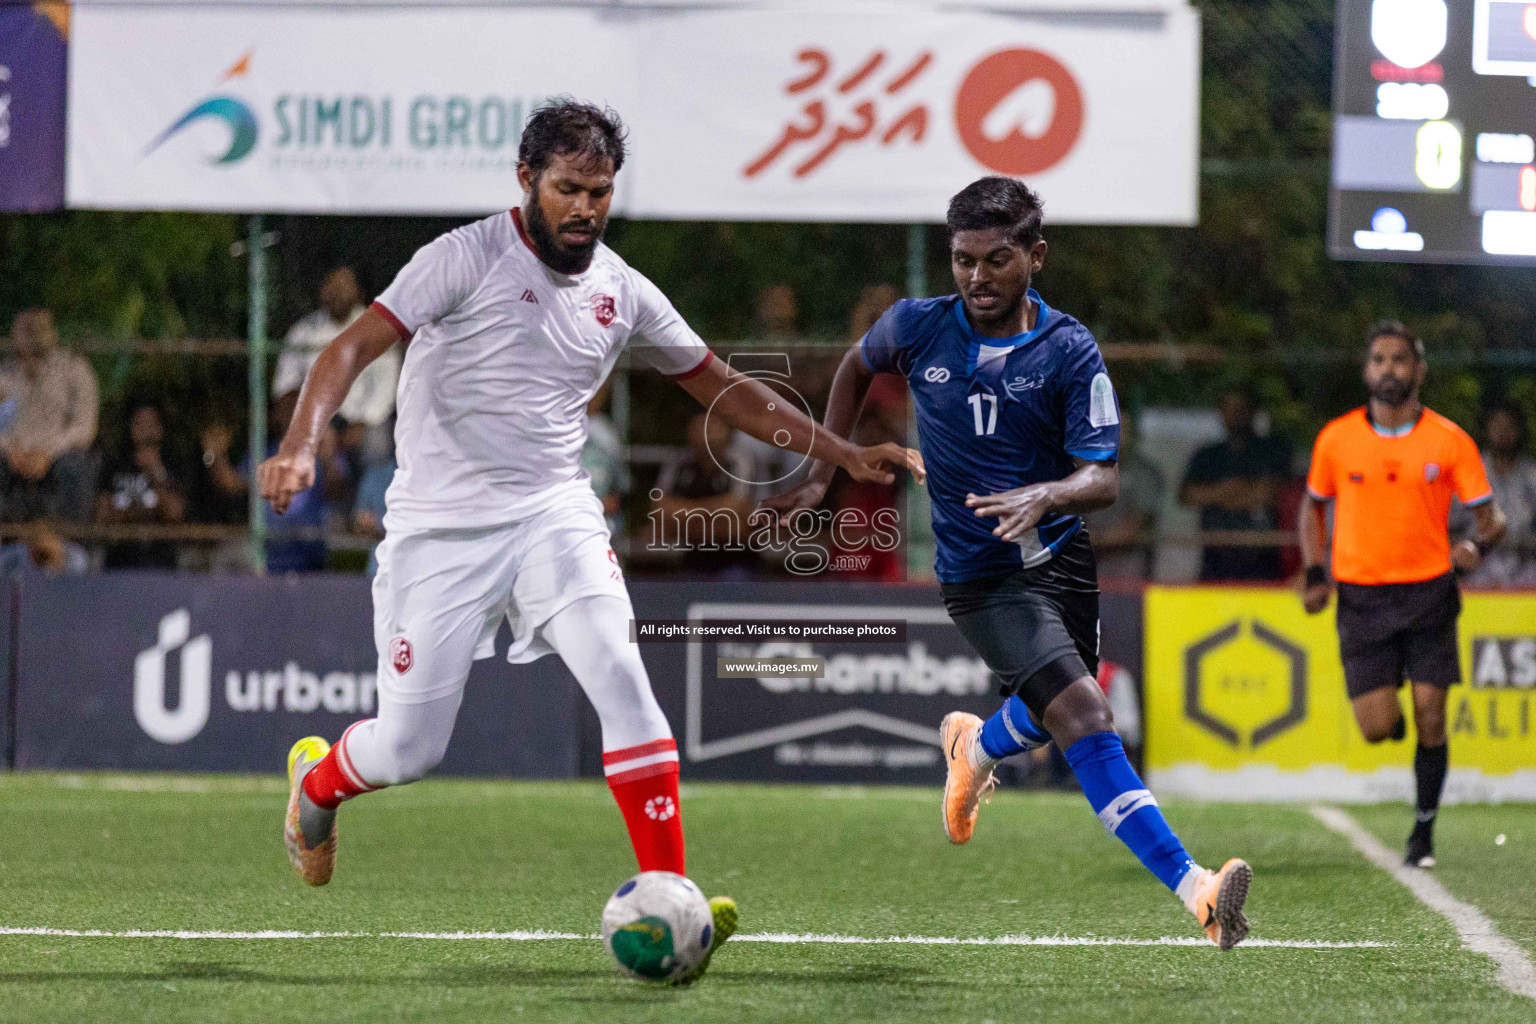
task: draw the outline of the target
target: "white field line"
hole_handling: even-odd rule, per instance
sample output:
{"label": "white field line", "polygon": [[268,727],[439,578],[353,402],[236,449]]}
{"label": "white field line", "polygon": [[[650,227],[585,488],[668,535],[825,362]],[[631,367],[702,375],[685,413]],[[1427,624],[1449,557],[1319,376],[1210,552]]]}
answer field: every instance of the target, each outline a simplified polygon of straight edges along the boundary
{"label": "white field line", "polygon": [[1524,949],[1501,934],[1495,924],[1478,908],[1455,898],[1427,871],[1406,866],[1398,855],[1386,847],[1347,813],[1339,808],[1319,805],[1310,808],[1311,814],[1324,825],[1348,839],[1362,856],[1391,875],[1414,894],[1418,900],[1448,920],[1456,929],[1465,947],[1492,958],[1498,968],[1497,981],[1512,993],[1536,1000],[1536,968]]}
{"label": "white field line", "polygon": [[[242,931],[143,930],[117,931],[36,927],[0,927],[0,935],[96,938],[211,940],[357,939],[476,940],[506,941],[597,940],[599,935],[539,930],[428,932],[310,932],[274,930]],[[732,941],[791,944],[1015,946],[1144,946],[1209,947],[1208,939],[1192,937],[1166,937],[1151,939],[1016,935],[992,937],[902,936],[874,937],[812,933],[753,933],[736,935]],[[1384,948],[1393,944],[1370,941],[1274,940],[1254,939],[1244,943],[1244,947],[1319,949]]]}

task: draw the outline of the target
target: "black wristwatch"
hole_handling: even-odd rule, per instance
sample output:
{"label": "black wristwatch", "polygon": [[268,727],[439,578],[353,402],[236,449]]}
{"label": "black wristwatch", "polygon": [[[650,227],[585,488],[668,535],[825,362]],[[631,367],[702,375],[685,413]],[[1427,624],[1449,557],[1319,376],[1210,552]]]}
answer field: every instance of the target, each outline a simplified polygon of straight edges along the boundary
{"label": "black wristwatch", "polygon": [[1329,580],[1325,567],[1321,563],[1305,567],[1305,584],[1307,588],[1327,585]]}

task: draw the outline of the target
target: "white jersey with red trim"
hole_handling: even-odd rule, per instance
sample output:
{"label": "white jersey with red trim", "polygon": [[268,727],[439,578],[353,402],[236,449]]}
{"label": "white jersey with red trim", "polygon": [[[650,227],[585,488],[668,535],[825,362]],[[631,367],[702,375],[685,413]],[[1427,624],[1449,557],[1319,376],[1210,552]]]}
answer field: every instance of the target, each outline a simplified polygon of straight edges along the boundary
{"label": "white jersey with red trim", "polygon": [[572,488],[591,487],[579,456],[587,435],[586,408],[627,343],[642,361],[679,380],[701,371],[712,355],[656,286],[601,243],[588,270],[576,276],[559,273],[540,260],[523,231],[519,212],[515,210],[457,228],[419,249],[374,305],[409,341],[398,387],[396,439],[398,469],[387,494],[386,530],[392,533],[423,529],[485,527],[524,519]]}

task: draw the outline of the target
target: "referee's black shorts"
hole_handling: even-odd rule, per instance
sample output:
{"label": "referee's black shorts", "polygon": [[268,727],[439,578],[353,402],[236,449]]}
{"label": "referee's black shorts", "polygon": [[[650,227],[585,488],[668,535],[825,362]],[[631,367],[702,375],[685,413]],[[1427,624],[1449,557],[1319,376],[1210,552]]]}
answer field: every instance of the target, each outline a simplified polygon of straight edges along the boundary
{"label": "referee's black shorts", "polygon": [[952,621],[1000,681],[1000,695],[1019,695],[1037,722],[1043,722],[1045,708],[1073,681],[1098,672],[1099,596],[1094,555],[1083,528],[1048,562],[1035,568],[1020,568],[996,577],[941,584],[941,593]]}
{"label": "referee's black shorts", "polygon": [[1456,626],[1461,605],[1460,592],[1452,572],[1423,582],[1373,585],[1338,583],[1337,623],[1347,691],[1351,699],[1376,689],[1401,686],[1406,680],[1446,688],[1461,682]]}

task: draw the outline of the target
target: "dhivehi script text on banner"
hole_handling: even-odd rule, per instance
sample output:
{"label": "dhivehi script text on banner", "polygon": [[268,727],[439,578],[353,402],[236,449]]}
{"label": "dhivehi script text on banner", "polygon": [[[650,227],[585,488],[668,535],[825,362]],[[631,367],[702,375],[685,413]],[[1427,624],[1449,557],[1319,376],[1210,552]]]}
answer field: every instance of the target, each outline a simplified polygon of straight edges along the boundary
{"label": "dhivehi script text on banner", "polygon": [[619,178],[615,213],[660,218],[939,221],[950,195],[978,176],[996,172],[1023,177],[1041,190],[1051,222],[1189,224],[1197,217],[1198,16],[1186,7],[1122,18],[1047,19],[1025,15],[911,10],[897,16],[838,10],[704,10],[470,7],[357,9],[85,6],[76,11],[71,40],[68,201],[89,208],[475,214],[506,208],[519,199],[514,173],[520,125],[537,103],[562,93],[615,107],[631,126],[631,160]]}

